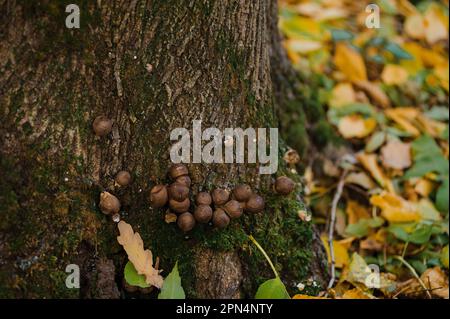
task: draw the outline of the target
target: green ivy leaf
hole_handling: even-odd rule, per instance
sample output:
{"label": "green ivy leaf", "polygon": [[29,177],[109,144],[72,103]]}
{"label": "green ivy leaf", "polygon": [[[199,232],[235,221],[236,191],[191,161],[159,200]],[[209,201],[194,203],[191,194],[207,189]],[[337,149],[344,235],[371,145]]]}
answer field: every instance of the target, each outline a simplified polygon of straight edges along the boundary
{"label": "green ivy leaf", "polygon": [[151,286],[150,285],[146,283],[145,276],[143,275],[138,274],[133,264],[129,261],[128,261],[125,267],[124,272],[124,276],[126,281],[129,285],[136,286],[143,288],[147,288]]}
{"label": "green ivy leaf", "polygon": [[255,298],[256,299],[290,299],[290,297],[287,291],[285,286],[278,276],[276,278],[268,280],[260,285],[256,293]]}
{"label": "green ivy leaf", "polygon": [[354,236],[360,238],[365,236],[368,235],[370,229],[372,228],[376,228],[382,226],[385,220],[379,217],[375,217],[370,219],[366,219],[364,218],[359,220],[357,223],[348,225],[345,230],[345,233],[351,236]]}
{"label": "green ivy leaf", "polygon": [[184,290],[181,284],[181,280],[178,269],[178,262],[176,262],[175,266],[169,275],[165,278],[162,289],[158,296],[158,299],[184,299],[186,298]]}

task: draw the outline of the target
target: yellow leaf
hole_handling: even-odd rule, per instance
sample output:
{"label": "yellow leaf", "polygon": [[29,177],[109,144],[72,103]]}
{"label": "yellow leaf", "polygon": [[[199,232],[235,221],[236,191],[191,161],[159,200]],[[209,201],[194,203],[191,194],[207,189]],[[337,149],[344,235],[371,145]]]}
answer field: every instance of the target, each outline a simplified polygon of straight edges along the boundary
{"label": "yellow leaf", "polygon": [[382,170],[379,166],[377,162],[377,158],[375,154],[367,154],[362,152],[357,155],[358,161],[362,164],[365,169],[370,172],[372,176],[377,182],[381,186],[391,192],[395,193],[392,183],[386,176]]}
{"label": "yellow leaf", "polygon": [[427,10],[424,15],[425,23],[424,22],[425,28],[425,36],[428,43],[432,44],[438,41],[448,39],[448,23],[446,23],[446,19],[438,6],[432,5]]}
{"label": "yellow leaf", "polygon": [[420,135],[420,131],[413,125],[411,123],[418,115],[419,113],[417,109],[406,107],[397,108],[391,109],[386,110],[385,113],[389,118],[395,122],[405,131],[411,134],[412,136],[416,137]]}
{"label": "yellow leaf", "polygon": [[425,21],[421,14],[415,14],[414,15],[408,16],[404,24],[404,30],[406,34],[410,37],[414,39],[424,39],[425,35]]}
{"label": "yellow leaf", "polygon": [[422,281],[428,289],[430,289],[431,294],[440,298],[449,299],[449,283],[447,275],[442,271],[440,267],[435,267],[426,270],[420,277]]}
{"label": "yellow leaf", "polygon": [[144,250],[144,245],[139,233],[135,233],[130,225],[121,220],[118,224],[120,234],[117,238],[118,243],[122,245],[127,254],[129,259],[132,263],[138,273],[146,277],[146,283],[161,289],[163,283],[163,278],[159,274],[161,270],[153,269],[153,258],[151,250]]}
{"label": "yellow leaf", "polygon": [[352,103],[356,101],[355,91],[350,83],[339,83],[333,88],[329,102],[330,107],[336,108]]}
{"label": "yellow leaf", "polygon": [[292,299],[329,299],[331,298],[321,297],[312,296],[301,294],[297,294],[293,296]]}
{"label": "yellow leaf", "polygon": [[434,190],[435,184],[427,179],[423,178],[419,178],[421,179],[418,179],[414,186],[414,189],[416,193],[424,197],[428,197],[430,193]]}
{"label": "yellow leaf", "polygon": [[417,117],[417,121],[418,123],[421,127],[423,132],[424,132],[434,137],[441,137],[447,126],[446,124],[429,118],[421,114],[420,113]]}
{"label": "yellow leaf", "polygon": [[[349,257],[348,252],[345,246],[341,243],[337,241],[333,241],[333,247],[335,259],[335,266],[338,268],[342,268],[349,263]],[[331,257],[328,240],[326,236],[324,234],[321,238],[324,246],[326,250],[328,258],[328,262],[331,263]]]}
{"label": "yellow leaf", "polygon": [[285,42],[285,47],[286,45],[287,49],[297,53],[303,54],[315,51],[321,48],[322,46],[321,42],[309,40],[301,39],[290,39]]}
{"label": "yellow leaf", "polygon": [[422,54],[422,47],[418,44],[414,42],[408,42],[403,45],[404,49],[413,56],[413,59],[407,60],[406,59],[401,61],[400,64],[402,66],[407,70],[410,75],[414,75],[418,72],[422,70],[423,70],[424,66],[423,61],[421,56]]}
{"label": "yellow leaf", "polygon": [[360,186],[368,190],[370,190],[376,187],[376,185],[372,179],[364,172],[351,172],[346,176],[345,181],[347,183],[355,184]]}
{"label": "yellow leaf", "polygon": [[405,222],[417,221],[421,219],[420,215],[417,211],[415,206],[411,203],[405,200],[399,196],[388,192],[384,192],[378,195],[373,195],[370,199],[371,204],[380,208],[383,218],[392,223]]}
{"label": "yellow leaf", "polygon": [[352,200],[348,200],[346,209],[346,213],[348,218],[348,224],[353,224],[357,223],[360,219],[366,219],[370,218],[370,214],[367,207],[359,204],[357,201]]}
{"label": "yellow leaf", "polygon": [[385,84],[390,85],[398,85],[402,84],[407,81],[408,77],[408,73],[406,69],[405,69],[401,66],[397,65],[389,64],[385,66],[381,75],[381,78]]}
{"label": "yellow leaf", "polygon": [[364,119],[361,115],[350,115],[342,117],[339,121],[338,129],[344,138],[363,138],[369,135],[376,127],[377,123],[375,119],[371,118]]}
{"label": "yellow leaf", "polygon": [[336,45],[336,49],[334,57],[334,62],[337,67],[341,72],[345,74],[347,78],[351,81],[367,81],[367,77],[366,68],[363,59],[359,53],[347,45],[343,43],[339,43]]}
{"label": "yellow leaf", "polygon": [[410,167],[412,163],[411,158],[411,148],[410,144],[401,142],[401,141],[392,140],[388,142],[385,146],[382,147],[381,152],[381,157],[384,167],[389,168],[397,169],[401,170]]}
{"label": "yellow leaf", "polygon": [[347,291],[343,294],[341,298],[344,299],[376,299],[374,296],[362,291],[362,290],[358,288],[354,288]]}

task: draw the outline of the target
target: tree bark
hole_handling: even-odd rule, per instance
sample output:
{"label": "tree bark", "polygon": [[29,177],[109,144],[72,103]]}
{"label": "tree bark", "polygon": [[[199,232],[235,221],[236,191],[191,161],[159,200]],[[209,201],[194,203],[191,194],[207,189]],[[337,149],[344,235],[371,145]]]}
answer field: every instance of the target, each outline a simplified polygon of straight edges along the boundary
{"label": "tree bark", "polygon": [[[240,182],[246,182],[268,199],[268,208],[262,215],[246,216],[223,231],[199,227],[186,237],[172,224],[164,223],[164,211],[150,209],[147,198],[149,189],[157,183],[167,183],[171,129],[179,127],[191,129],[193,120],[202,120],[202,126],[219,128],[276,127],[278,123],[276,114],[291,85],[283,74],[291,74],[279,43],[276,2],[267,0],[249,1],[226,0],[172,1],[161,0],[95,1],[77,1],[81,11],[81,29],[65,28],[65,4],[58,1],[35,2],[0,0],[0,93],[0,148],[2,176],[0,183],[0,297],[109,297],[104,288],[106,279],[103,264],[111,274],[111,259],[115,266],[115,279],[124,297],[128,296],[121,287],[125,255],[116,241],[117,232],[115,224],[98,210],[99,192],[107,190],[117,195],[122,203],[121,215],[143,238],[145,243],[160,260],[165,276],[178,259],[184,287],[189,297],[208,298],[253,297],[258,284],[272,276],[262,256],[248,241],[246,235],[252,233],[270,255],[289,288],[312,275],[318,278],[326,271],[313,260],[324,256],[312,252],[312,228],[297,218],[298,209],[304,208],[300,198],[288,199],[272,198],[270,187],[273,177],[258,175],[258,164],[189,164],[194,192],[221,187],[230,188]],[[82,285],[80,290],[65,288],[65,267],[72,262],[81,267]],[[113,119],[113,130],[107,137],[97,138],[92,131],[92,121],[101,114]],[[127,189],[114,186],[114,175],[122,169],[131,172],[134,181]],[[117,297],[116,289],[109,287],[110,297]]]}

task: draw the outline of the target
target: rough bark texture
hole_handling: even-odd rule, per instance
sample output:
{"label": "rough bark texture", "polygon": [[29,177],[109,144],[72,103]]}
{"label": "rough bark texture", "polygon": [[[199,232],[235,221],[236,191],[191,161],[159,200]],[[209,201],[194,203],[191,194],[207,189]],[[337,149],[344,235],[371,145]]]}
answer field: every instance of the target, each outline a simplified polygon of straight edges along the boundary
{"label": "rough bark texture", "polygon": [[[0,0],[0,137],[0,149],[2,176],[0,184],[0,297],[105,297],[104,287],[118,295],[107,281],[112,265],[106,258],[113,260],[116,266],[116,282],[121,283],[125,256],[115,239],[117,226],[97,209],[99,192],[106,189],[116,194],[122,202],[121,216],[141,233],[145,243],[160,259],[166,275],[177,259],[188,296],[218,298],[252,297],[258,284],[272,276],[261,254],[249,244],[246,235],[252,233],[270,255],[289,287],[311,275],[312,228],[298,220],[296,213],[302,206],[301,200],[272,197],[270,190],[271,177],[257,174],[258,165],[189,165],[194,192],[215,187],[230,187],[244,180],[267,197],[268,209],[260,216],[246,216],[223,231],[200,227],[186,237],[173,225],[164,224],[162,211],[148,208],[147,192],[154,184],[168,181],[166,175],[169,164],[170,131],[177,127],[191,128],[193,120],[201,119],[203,127],[276,127],[276,101],[282,99],[289,81],[277,70],[289,72],[276,35],[276,2],[267,0],[255,1],[222,0],[218,1],[78,1],[81,11],[81,29],[67,29],[64,24],[66,3],[55,1],[16,1]],[[82,289],[73,291],[65,287],[65,265],[76,262],[82,269]],[[91,125],[95,117],[103,114],[114,120],[113,132],[103,139],[94,136]],[[133,184],[123,190],[113,185],[114,174],[123,169],[131,171]],[[325,270],[314,267],[316,275]],[[153,66],[150,73],[146,64]]]}

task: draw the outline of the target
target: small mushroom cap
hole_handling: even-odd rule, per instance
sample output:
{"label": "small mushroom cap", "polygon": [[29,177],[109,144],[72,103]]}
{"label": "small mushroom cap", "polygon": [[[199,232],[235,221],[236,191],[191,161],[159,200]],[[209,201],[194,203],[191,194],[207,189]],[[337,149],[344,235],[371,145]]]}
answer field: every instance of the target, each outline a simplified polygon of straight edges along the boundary
{"label": "small mushroom cap", "polygon": [[150,202],[152,207],[156,208],[160,208],[164,206],[168,201],[168,194],[167,187],[164,185],[160,184],[153,187],[150,192]]}
{"label": "small mushroom cap", "polygon": [[237,185],[233,191],[233,195],[236,200],[240,202],[244,202],[248,200],[252,194],[252,191],[249,185],[245,184],[240,184],[242,185]]}
{"label": "small mushroom cap", "polygon": [[247,211],[251,213],[256,213],[260,212],[264,209],[265,205],[264,199],[260,196],[256,194],[253,194],[246,203],[246,211]]}
{"label": "small mushroom cap", "polygon": [[93,123],[93,128],[95,135],[100,136],[104,136],[110,133],[112,129],[112,121],[104,115],[99,115],[101,116],[96,117]]}
{"label": "small mushroom cap", "polygon": [[194,216],[190,213],[189,212],[185,212],[179,216],[177,220],[177,224],[180,229],[185,232],[187,232],[193,229],[196,223],[195,220]]}
{"label": "small mushroom cap", "polygon": [[295,182],[291,179],[285,176],[281,176],[277,178],[275,184],[275,190],[278,194],[287,195],[291,193],[294,190],[295,186]]}
{"label": "small mushroom cap", "polygon": [[206,205],[200,205],[198,206],[197,206],[194,212],[194,216],[197,222],[202,223],[207,223],[211,220],[213,212],[210,206]]}
{"label": "small mushroom cap", "polygon": [[130,172],[122,170],[124,171],[119,171],[116,175],[116,176],[115,180],[118,185],[123,186],[127,186],[131,181],[131,177]]}
{"label": "small mushroom cap", "polygon": [[187,167],[183,164],[179,163],[181,164],[174,164],[170,167],[169,172],[170,175],[173,180],[174,178],[174,180],[181,176],[187,175],[189,174],[188,171]]}
{"label": "small mushroom cap", "polygon": [[191,185],[191,178],[187,175],[182,175],[184,176],[180,176],[176,178],[176,183],[178,183],[187,186],[185,187],[190,187]]}
{"label": "small mushroom cap", "polygon": [[239,201],[234,200],[230,200],[225,204],[223,208],[228,215],[233,219],[238,218],[242,215],[243,211],[243,210]]}
{"label": "small mushroom cap", "polygon": [[169,206],[174,212],[179,213],[187,212],[190,206],[190,202],[189,198],[186,198],[186,199],[180,202],[177,201],[172,199],[169,200]]}
{"label": "small mushroom cap", "polygon": [[100,194],[100,201],[99,206],[102,212],[107,215],[112,214],[118,213],[120,209],[121,204],[117,197],[108,192],[105,191]]}
{"label": "small mushroom cap", "polygon": [[186,186],[178,183],[174,183],[170,185],[169,190],[169,197],[172,199],[180,202],[186,199],[189,195],[189,188]]}
{"label": "small mushroom cap", "polygon": [[212,204],[212,200],[211,195],[207,192],[199,192],[196,197],[196,201],[197,205],[210,205]]}
{"label": "small mushroom cap", "polygon": [[217,206],[224,205],[229,199],[229,193],[227,190],[218,188],[218,189],[213,190],[212,195],[212,199],[215,205],[219,205]]}
{"label": "small mushroom cap", "polygon": [[223,209],[222,209],[219,208],[214,211],[212,219],[214,226],[218,227],[219,228],[225,228],[230,222],[230,218]]}

